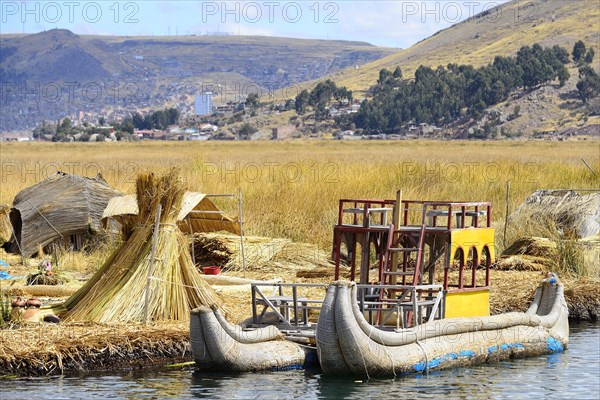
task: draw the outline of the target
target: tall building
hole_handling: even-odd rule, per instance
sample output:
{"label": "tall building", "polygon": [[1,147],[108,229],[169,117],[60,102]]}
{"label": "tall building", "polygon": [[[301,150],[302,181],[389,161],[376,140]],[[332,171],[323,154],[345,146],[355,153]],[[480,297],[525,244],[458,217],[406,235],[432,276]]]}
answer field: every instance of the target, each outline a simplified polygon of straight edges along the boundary
{"label": "tall building", "polygon": [[210,115],[213,111],[213,92],[204,92],[206,93],[196,96],[195,101],[195,114],[198,116]]}

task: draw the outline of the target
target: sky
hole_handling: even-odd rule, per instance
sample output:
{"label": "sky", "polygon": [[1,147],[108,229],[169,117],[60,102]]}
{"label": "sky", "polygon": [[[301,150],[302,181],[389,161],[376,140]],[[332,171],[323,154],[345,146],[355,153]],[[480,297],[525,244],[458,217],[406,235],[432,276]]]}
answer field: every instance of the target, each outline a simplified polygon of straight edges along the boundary
{"label": "sky", "polygon": [[23,0],[11,1],[0,0],[0,33],[35,33],[56,28],[70,30],[78,34],[91,34],[133,36],[148,35],[205,35],[217,32],[238,35],[280,36],[299,38],[364,41],[375,45],[398,48],[406,48],[442,29],[507,1],[503,0],[389,0],[298,1],[276,0],[254,1],[200,1],[188,0],[166,1],[150,0],[144,1],[88,0],[42,1]]}

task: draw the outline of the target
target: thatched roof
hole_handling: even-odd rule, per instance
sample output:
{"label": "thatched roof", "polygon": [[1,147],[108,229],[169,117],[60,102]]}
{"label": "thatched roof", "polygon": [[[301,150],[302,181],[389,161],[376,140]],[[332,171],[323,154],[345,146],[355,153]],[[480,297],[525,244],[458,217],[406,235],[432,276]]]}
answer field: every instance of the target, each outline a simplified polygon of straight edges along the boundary
{"label": "thatched roof", "polygon": [[99,232],[102,228],[100,222],[103,211],[111,198],[122,194],[109,186],[100,174],[95,178],[83,177],[62,172],[58,172],[43,181],[19,192],[14,199],[10,214],[10,220],[16,236],[12,236],[10,241],[5,244],[7,251],[15,253],[20,251],[24,256],[31,256],[37,251],[38,245],[44,247],[57,239],[65,239],[72,235],[76,235]]}
{"label": "thatched roof", "polygon": [[[220,212],[219,208],[204,194],[196,192],[185,192],[177,218],[178,227],[184,233],[210,232],[227,231],[235,234],[239,234],[239,223],[232,217]],[[136,195],[128,195],[126,196],[114,197],[109,202],[102,216],[103,225],[106,227],[110,218],[114,219],[122,225],[131,220],[131,218],[138,215],[138,204]]]}
{"label": "thatched roof", "polygon": [[600,192],[585,195],[581,195],[574,191],[570,190],[538,190],[526,199],[515,211],[510,217],[511,221],[517,222],[529,220],[549,220],[554,222],[560,230],[566,229],[577,233],[577,237],[582,238],[593,236],[600,234]]}

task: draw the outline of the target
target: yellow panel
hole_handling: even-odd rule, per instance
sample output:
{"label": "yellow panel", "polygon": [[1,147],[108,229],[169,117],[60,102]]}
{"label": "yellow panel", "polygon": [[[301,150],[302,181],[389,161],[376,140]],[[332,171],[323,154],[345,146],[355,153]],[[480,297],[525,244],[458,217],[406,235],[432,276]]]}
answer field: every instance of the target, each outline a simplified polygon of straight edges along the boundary
{"label": "yellow panel", "polygon": [[451,235],[451,249],[450,260],[454,260],[455,253],[458,248],[462,248],[466,258],[470,248],[474,246],[477,250],[477,253],[480,259],[484,246],[487,246],[490,252],[491,261],[495,259],[494,239],[495,231],[493,228],[466,228],[464,229],[452,230]]}
{"label": "yellow panel", "polygon": [[459,292],[450,292],[446,294],[445,301],[445,318],[467,317],[484,316],[490,316],[489,296],[489,292],[488,288],[483,290]]}

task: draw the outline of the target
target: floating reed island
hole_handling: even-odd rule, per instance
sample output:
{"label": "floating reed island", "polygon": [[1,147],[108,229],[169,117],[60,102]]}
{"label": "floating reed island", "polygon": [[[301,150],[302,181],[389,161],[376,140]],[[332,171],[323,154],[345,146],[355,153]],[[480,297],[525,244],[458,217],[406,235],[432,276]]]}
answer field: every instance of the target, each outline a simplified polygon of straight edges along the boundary
{"label": "floating reed island", "polygon": [[[150,174],[141,174],[136,183],[136,197],[138,212],[123,219],[122,234],[123,243],[111,253],[95,274],[73,293],[73,287],[37,285],[1,287],[12,296],[34,296],[42,298],[68,298],[59,305],[41,309],[40,314],[51,313],[61,316],[60,324],[10,324],[0,328],[0,376],[15,375],[28,376],[122,369],[144,369],[191,360],[189,320],[190,311],[197,308],[218,309],[230,321],[237,323],[251,316],[251,295],[247,284],[222,294],[209,285],[197,268],[200,264],[222,266],[227,275],[262,280],[278,278],[285,282],[326,283],[333,281],[334,270],[328,254],[314,245],[295,243],[288,239],[257,237],[244,237],[246,266],[242,263],[240,236],[221,233],[201,233],[189,238],[181,229],[182,225],[178,219],[185,193],[185,186],[174,170],[161,177]],[[492,314],[526,310],[533,297],[539,278],[552,268],[551,259],[556,258],[556,248],[541,239],[518,242],[492,269],[490,303]],[[569,274],[561,275],[570,318],[576,320],[597,320],[600,310],[600,285],[595,275],[586,278]],[[522,256],[528,252],[538,258],[528,260]],[[532,254],[533,242],[540,244]],[[21,263],[16,257],[13,264]]]}
{"label": "floating reed island", "polygon": [[187,323],[162,323],[147,324],[107,324],[89,323],[47,324],[43,323],[2,330],[0,337],[0,376],[32,376],[58,374],[74,374],[95,371],[109,371],[128,369],[141,369],[160,368],[167,364],[187,361],[191,360],[189,340],[189,328]]}
{"label": "floating reed island", "polygon": [[127,220],[128,225],[123,227],[123,243],[81,288],[60,305],[41,309],[39,313],[39,321],[47,314],[57,314],[63,322],[57,325],[40,323],[3,329],[0,339],[0,375],[34,375],[134,367],[145,368],[154,365],[163,365],[168,360],[184,360],[189,356],[189,333],[188,322],[191,309],[203,306],[224,308],[223,301],[195,268],[189,252],[188,238],[180,231],[176,223],[186,188],[173,169],[161,178],[151,174],[141,174],[136,181],[138,213]]}

